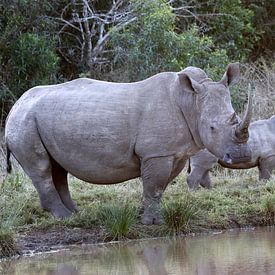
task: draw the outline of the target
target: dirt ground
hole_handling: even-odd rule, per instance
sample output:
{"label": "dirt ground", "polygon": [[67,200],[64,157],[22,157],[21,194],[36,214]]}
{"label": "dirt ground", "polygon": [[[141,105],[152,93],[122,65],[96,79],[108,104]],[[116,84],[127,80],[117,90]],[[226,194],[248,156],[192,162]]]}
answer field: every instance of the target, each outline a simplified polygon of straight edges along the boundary
{"label": "dirt ground", "polygon": [[59,247],[70,245],[93,244],[98,243],[104,241],[102,232],[98,229],[67,228],[65,227],[58,227],[51,229],[35,229],[19,232],[18,232],[16,237],[17,241],[16,243],[18,251],[18,254],[23,255],[54,250]]}

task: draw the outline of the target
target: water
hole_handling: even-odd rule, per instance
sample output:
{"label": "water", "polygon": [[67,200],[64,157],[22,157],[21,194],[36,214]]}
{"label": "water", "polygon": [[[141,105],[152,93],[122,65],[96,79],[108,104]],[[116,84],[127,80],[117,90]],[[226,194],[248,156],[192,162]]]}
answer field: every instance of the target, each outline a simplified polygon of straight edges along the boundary
{"label": "water", "polygon": [[6,274],[27,275],[58,275],[103,274],[111,275],[112,274],[121,275],[138,274],[142,275],[149,274],[157,275],[172,274],[201,274],[205,275],[220,274],[243,274],[275,274],[275,228],[271,227],[246,231],[232,231],[220,234],[172,239],[165,239],[149,240],[93,246],[75,247],[55,253],[39,255],[31,257],[25,257],[15,260],[0,262],[0,273]]}

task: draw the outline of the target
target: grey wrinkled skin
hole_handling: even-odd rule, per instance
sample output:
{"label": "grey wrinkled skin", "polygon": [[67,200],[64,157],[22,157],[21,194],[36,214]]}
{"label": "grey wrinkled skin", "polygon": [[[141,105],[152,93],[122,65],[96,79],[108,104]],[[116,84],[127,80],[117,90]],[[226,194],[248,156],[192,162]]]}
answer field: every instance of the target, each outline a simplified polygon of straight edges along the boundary
{"label": "grey wrinkled skin", "polygon": [[201,150],[190,158],[190,164],[191,172],[187,178],[187,182],[190,189],[195,190],[201,185],[206,188],[211,188],[211,182],[209,174],[214,165],[218,163],[225,168],[236,169],[248,169],[258,167],[259,171],[259,180],[267,180],[271,178],[272,171],[275,167],[275,116],[273,116],[266,120],[260,120],[251,123],[249,129],[249,138],[248,143],[252,151],[252,157],[250,162],[234,164],[227,164],[220,160],[206,149]]}
{"label": "grey wrinkled skin", "polygon": [[[221,81],[213,83],[200,68],[189,67],[179,73],[169,72],[161,73],[139,82],[131,83],[114,83],[81,78],[63,84],[35,87],[26,92],[14,105],[7,119],[5,133],[7,147],[18,161],[32,181],[40,197],[41,206],[58,218],[68,217],[78,209],[70,197],[67,180],[67,172],[86,182],[98,184],[114,184],[138,177],[143,179],[143,207],[142,224],[158,224],[162,222],[159,207],[161,196],[168,183],[180,173],[189,157],[205,147],[221,159],[231,150],[240,151],[229,161],[236,163],[245,155],[250,160],[250,152],[245,140],[239,143],[234,132],[238,121],[231,121],[235,113],[231,105],[230,92],[228,86],[237,81],[239,77],[239,64],[235,63],[229,65]],[[215,130],[210,128],[215,125]]]}

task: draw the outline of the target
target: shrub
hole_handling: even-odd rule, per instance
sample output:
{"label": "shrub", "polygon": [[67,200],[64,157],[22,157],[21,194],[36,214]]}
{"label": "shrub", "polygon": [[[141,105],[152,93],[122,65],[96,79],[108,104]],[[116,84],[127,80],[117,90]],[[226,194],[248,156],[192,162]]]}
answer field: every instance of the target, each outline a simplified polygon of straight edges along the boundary
{"label": "shrub", "polygon": [[0,259],[5,257],[9,257],[14,255],[18,252],[17,251],[15,243],[15,239],[11,230],[0,228]]}
{"label": "shrub", "polygon": [[167,201],[163,203],[161,208],[163,216],[167,229],[170,233],[177,234],[181,232],[186,232],[190,231],[193,222],[198,219],[201,213],[194,199],[190,196],[187,195],[183,198],[178,200],[172,201]]}
{"label": "shrub", "polygon": [[51,9],[49,4],[46,0],[39,3],[27,0],[25,1],[3,1],[7,3],[0,4],[0,97],[1,119],[2,124],[12,104],[28,89],[36,85],[55,83],[59,59],[55,52],[55,40],[53,35],[48,32],[54,28],[45,19],[44,22],[41,15],[39,18],[39,13],[43,13]]}
{"label": "shrub", "polygon": [[274,225],[275,221],[275,194],[271,194],[266,196],[265,196],[262,201],[262,207],[265,218],[265,220],[268,224],[273,225]]}
{"label": "shrub", "polygon": [[130,204],[126,203],[120,204],[122,205],[112,203],[110,204],[106,204],[101,206],[98,210],[98,219],[104,227],[108,234],[108,236],[116,240],[127,237],[128,234],[131,228],[136,221],[137,217],[137,208]]}
{"label": "shrub", "polygon": [[198,14],[199,24],[204,34],[211,36],[216,46],[226,51],[231,60],[232,59],[244,61],[253,49],[260,37],[260,31],[253,26],[253,18],[254,12],[239,0],[210,0],[205,3],[205,1],[197,0],[195,1],[196,10],[193,12]]}
{"label": "shrub", "polygon": [[215,48],[212,39],[207,36],[200,36],[198,32],[198,27],[194,26],[190,26],[188,30],[177,34],[175,25],[176,17],[172,10],[170,5],[165,1],[160,0],[154,1],[148,1],[136,0],[132,2],[134,12],[137,18],[137,20],[121,29],[112,31],[111,45],[115,48],[115,55],[114,60],[115,68],[120,68],[124,65],[124,71],[128,72],[128,80],[133,81],[140,80],[163,71],[178,71],[189,65],[196,66],[206,69],[215,68],[210,71],[214,76],[219,73],[222,68],[223,72],[228,61],[226,51]]}

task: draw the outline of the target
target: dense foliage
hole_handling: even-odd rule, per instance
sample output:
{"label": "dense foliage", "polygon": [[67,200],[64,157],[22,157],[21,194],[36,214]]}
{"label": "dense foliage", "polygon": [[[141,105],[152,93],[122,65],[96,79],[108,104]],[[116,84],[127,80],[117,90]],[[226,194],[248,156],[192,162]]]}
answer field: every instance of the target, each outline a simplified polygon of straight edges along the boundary
{"label": "dense foliage", "polygon": [[114,60],[119,69],[122,65],[128,75],[128,81],[139,80],[162,71],[177,71],[189,65],[201,67],[207,69],[215,68],[215,72],[222,68],[223,70],[228,62],[226,51],[214,47],[211,37],[207,36],[200,36],[198,27],[193,25],[187,30],[181,33],[176,33],[175,28],[176,16],[172,11],[171,7],[165,1],[148,1],[137,0],[132,1],[134,13],[136,14],[137,19],[134,24],[127,25],[124,29],[116,31],[112,34],[112,42],[114,46],[116,55]]}
{"label": "dense foliage", "polygon": [[[48,9],[48,6],[39,6],[38,0],[32,5],[32,1],[9,1],[0,7],[0,88],[0,101],[2,113],[1,119],[3,119],[14,101],[26,90],[36,85],[47,84],[55,82],[59,67],[58,63],[59,59],[55,51],[55,43],[54,36],[50,34],[46,23],[39,18],[40,14]],[[40,4],[45,4],[42,0]]]}
{"label": "dense foliage", "polygon": [[257,1],[223,0],[214,1],[190,0],[176,0],[172,1],[162,0],[147,1],[137,0],[96,1],[88,0],[64,0],[60,1],[48,0],[11,0],[7,1],[3,0],[0,4],[0,91],[1,119],[2,123],[14,101],[26,90],[36,85],[50,84],[84,75],[114,81],[132,81],[142,79],[158,72],[169,70],[178,70],[191,64],[205,69],[213,78],[219,77],[228,62],[237,60],[243,62],[259,59],[263,55],[272,57],[274,41],[274,5],[268,0]]}

